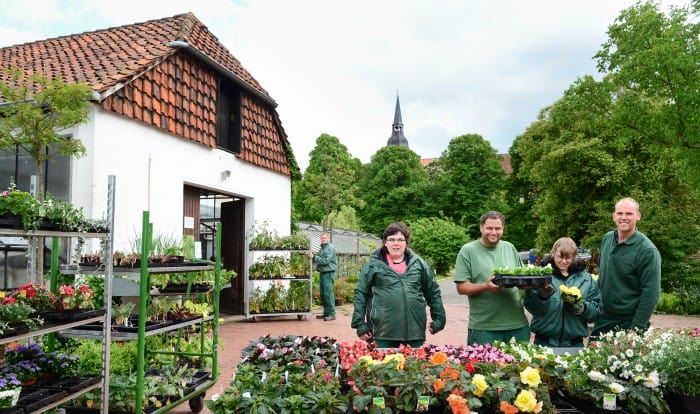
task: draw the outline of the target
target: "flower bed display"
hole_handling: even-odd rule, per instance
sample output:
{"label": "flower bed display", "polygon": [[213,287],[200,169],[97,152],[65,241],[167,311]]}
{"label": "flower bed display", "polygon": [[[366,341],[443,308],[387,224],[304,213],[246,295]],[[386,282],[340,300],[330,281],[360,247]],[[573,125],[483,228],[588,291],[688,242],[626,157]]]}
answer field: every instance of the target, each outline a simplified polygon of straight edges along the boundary
{"label": "flower bed display", "polygon": [[574,413],[668,413],[666,394],[679,383],[697,384],[696,360],[700,361],[700,330],[677,331],[651,329],[645,332],[625,331],[604,335],[576,353],[555,354],[552,349],[528,343],[498,342],[492,345],[456,346],[427,345],[419,348],[378,349],[360,341],[337,344],[332,338],[282,337],[263,337],[246,348],[231,386],[219,397],[206,403],[213,413],[250,413],[263,408],[271,412],[322,412],[331,413],[366,412],[372,414],[427,412],[454,413],[555,413],[560,411]]}

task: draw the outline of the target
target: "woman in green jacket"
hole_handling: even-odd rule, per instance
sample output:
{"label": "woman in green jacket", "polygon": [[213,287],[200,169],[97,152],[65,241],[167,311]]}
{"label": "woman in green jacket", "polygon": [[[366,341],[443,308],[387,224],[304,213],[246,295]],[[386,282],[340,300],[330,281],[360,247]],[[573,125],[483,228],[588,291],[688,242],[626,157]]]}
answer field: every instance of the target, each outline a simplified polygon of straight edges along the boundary
{"label": "woman in green jacket", "polygon": [[417,347],[424,345],[427,322],[426,306],[430,306],[431,322],[428,330],[433,334],[443,329],[446,322],[446,317],[439,286],[432,271],[422,259],[407,247],[410,241],[410,228],[401,221],[388,225],[383,234],[383,247],[373,252],[368,262],[363,268],[355,291],[354,308],[351,325],[357,332],[359,338],[367,341],[374,340],[379,348],[395,348],[402,344]]}
{"label": "woman in green jacket", "polygon": [[[584,338],[589,336],[589,323],[595,322],[600,314],[601,304],[601,294],[598,286],[586,269],[585,265],[576,262],[577,248],[576,244],[571,238],[565,237],[556,241],[551,251],[549,260],[553,265],[553,276],[551,285],[541,288],[532,288],[525,293],[524,304],[526,309],[533,315],[530,328],[535,335],[535,344],[551,347],[582,347]],[[563,295],[561,286],[564,286],[564,291],[569,292],[570,303]],[[577,300],[573,300],[573,292],[579,292],[581,297]]]}

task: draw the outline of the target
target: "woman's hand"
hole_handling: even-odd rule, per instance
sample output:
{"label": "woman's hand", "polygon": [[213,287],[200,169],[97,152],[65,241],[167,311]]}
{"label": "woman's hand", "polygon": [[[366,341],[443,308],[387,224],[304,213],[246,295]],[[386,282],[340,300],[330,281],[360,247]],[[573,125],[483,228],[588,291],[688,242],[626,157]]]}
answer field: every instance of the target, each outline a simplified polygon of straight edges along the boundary
{"label": "woman's hand", "polygon": [[372,337],[371,333],[368,332],[358,336],[360,339],[365,341],[369,341]]}

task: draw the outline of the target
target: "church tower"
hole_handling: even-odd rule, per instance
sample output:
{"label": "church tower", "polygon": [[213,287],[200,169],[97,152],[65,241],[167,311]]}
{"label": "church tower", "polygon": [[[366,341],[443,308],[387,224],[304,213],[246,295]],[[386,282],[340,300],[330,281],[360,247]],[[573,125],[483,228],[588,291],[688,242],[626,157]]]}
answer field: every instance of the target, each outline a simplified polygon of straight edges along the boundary
{"label": "church tower", "polygon": [[403,127],[400,108],[399,97],[397,92],[397,95],[394,120],[392,127],[392,134],[387,142],[387,146],[400,146],[409,147],[407,139],[404,135],[403,131]]}

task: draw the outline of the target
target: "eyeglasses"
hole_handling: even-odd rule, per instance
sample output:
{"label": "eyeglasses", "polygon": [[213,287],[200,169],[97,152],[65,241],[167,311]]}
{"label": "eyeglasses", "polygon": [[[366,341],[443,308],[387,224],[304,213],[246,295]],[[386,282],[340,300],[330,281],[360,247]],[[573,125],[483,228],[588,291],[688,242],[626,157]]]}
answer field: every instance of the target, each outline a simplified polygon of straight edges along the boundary
{"label": "eyeglasses", "polygon": [[387,238],[386,241],[390,243],[402,243],[406,241],[404,238]]}
{"label": "eyeglasses", "polygon": [[574,257],[570,257],[559,255],[561,254],[556,254],[555,257],[560,260],[570,262],[574,260]]}

